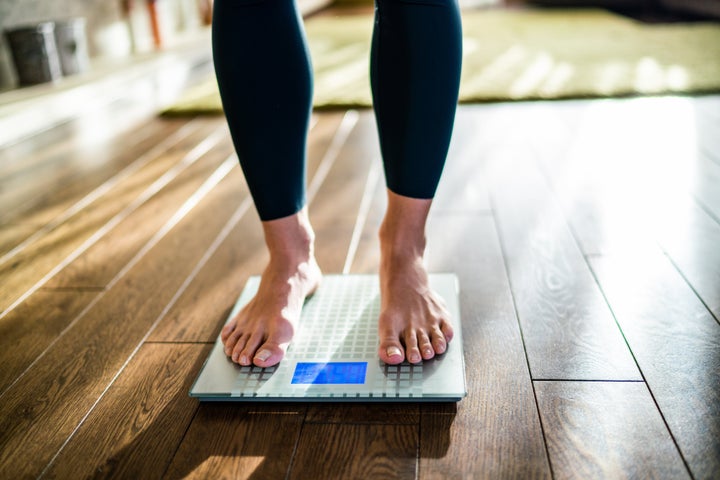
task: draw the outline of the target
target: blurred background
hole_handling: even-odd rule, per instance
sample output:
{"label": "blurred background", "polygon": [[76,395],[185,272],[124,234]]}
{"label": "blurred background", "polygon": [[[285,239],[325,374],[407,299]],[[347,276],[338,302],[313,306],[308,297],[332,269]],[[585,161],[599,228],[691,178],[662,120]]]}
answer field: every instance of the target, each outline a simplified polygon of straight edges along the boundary
{"label": "blurred background", "polygon": [[[0,91],[17,87],[19,82],[7,37],[8,31],[35,25],[47,21],[65,21],[84,18],[83,32],[84,38],[78,38],[79,42],[85,41],[90,64],[150,52],[154,50],[171,48],[189,36],[196,34],[209,22],[213,0],[0,0],[0,29],[6,33],[0,39]],[[556,7],[606,7],[649,18],[720,18],[720,0],[460,0],[463,9],[478,8],[521,8],[525,5]],[[339,5],[373,5],[370,0],[298,0],[302,10],[318,9],[331,3]]]}

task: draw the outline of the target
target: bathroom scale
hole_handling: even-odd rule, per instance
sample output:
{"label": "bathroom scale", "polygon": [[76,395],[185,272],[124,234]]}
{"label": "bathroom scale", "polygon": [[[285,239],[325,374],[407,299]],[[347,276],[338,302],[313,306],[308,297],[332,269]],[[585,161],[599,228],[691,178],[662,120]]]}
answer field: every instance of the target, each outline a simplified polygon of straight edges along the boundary
{"label": "bathroom scale", "polygon": [[[380,294],[378,275],[324,275],[322,283],[315,293],[306,300],[294,338],[281,362],[273,367],[238,366],[226,356],[219,337],[190,391],[190,395],[204,401],[240,401],[263,402],[277,401],[328,402],[383,402],[458,401],[466,395],[461,329],[458,300],[459,284],[455,274],[430,274],[431,288],[444,299],[453,321],[454,337],[445,353],[418,364],[387,365],[378,358],[377,320],[380,312]],[[233,317],[255,295],[261,278],[255,275],[249,279],[228,319]]]}

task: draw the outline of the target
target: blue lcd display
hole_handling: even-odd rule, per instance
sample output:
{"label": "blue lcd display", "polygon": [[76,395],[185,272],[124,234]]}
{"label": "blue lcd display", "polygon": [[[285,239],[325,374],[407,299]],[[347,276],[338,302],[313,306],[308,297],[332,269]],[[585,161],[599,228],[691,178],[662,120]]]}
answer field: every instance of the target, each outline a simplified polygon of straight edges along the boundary
{"label": "blue lcd display", "polygon": [[316,363],[304,363],[298,362],[296,367],[290,384],[361,384],[365,383],[367,367],[367,362],[338,362]]}

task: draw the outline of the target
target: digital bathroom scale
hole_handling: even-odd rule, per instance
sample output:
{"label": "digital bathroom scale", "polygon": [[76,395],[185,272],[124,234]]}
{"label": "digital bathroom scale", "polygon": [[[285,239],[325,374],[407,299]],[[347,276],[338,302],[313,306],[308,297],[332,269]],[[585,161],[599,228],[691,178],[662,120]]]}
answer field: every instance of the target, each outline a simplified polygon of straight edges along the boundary
{"label": "digital bathroom scale", "polygon": [[[206,401],[293,401],[314,402],[321,401],[340,402],[349,401],[376,402],[458,401],[466,395],[462,341],[458,299],[459,287],[455,274],[430,274],[431,288],[444,299],[453,323],[454,337],[445,353],[415,365],[405,362],[399,365],[387,365],[378,358],[377,320],[380,312],[380,295],[377,275],[326,275],[317,291],[306,300],[295,336],[282,361],[274,367],[239,366],[226,357],[219,337],[190,392],[190,396]],[[261,277],[250,277],[229,318],[233,317],[254,295]]]}

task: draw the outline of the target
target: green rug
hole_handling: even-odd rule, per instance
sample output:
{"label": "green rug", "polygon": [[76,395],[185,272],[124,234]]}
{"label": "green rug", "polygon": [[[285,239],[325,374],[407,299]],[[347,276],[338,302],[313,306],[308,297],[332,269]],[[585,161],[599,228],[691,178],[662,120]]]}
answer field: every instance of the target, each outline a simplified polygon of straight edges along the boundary
{"label": "green rug", "polygon": [[[581,98],[677,93],[703,93],[720,91],[720,23],[666,24],[643,24],[600,10],[484,10],[463,12],[464,56],[460,102],[479,102],[538,99]],[[315,73],[314,104],[316,108],[371,106],[368,74],[370,37],[373,21],[369,15],[310,18],[306,24]],[[214,77],[195,87],[165,114],[218,113],[221,108]]]}

